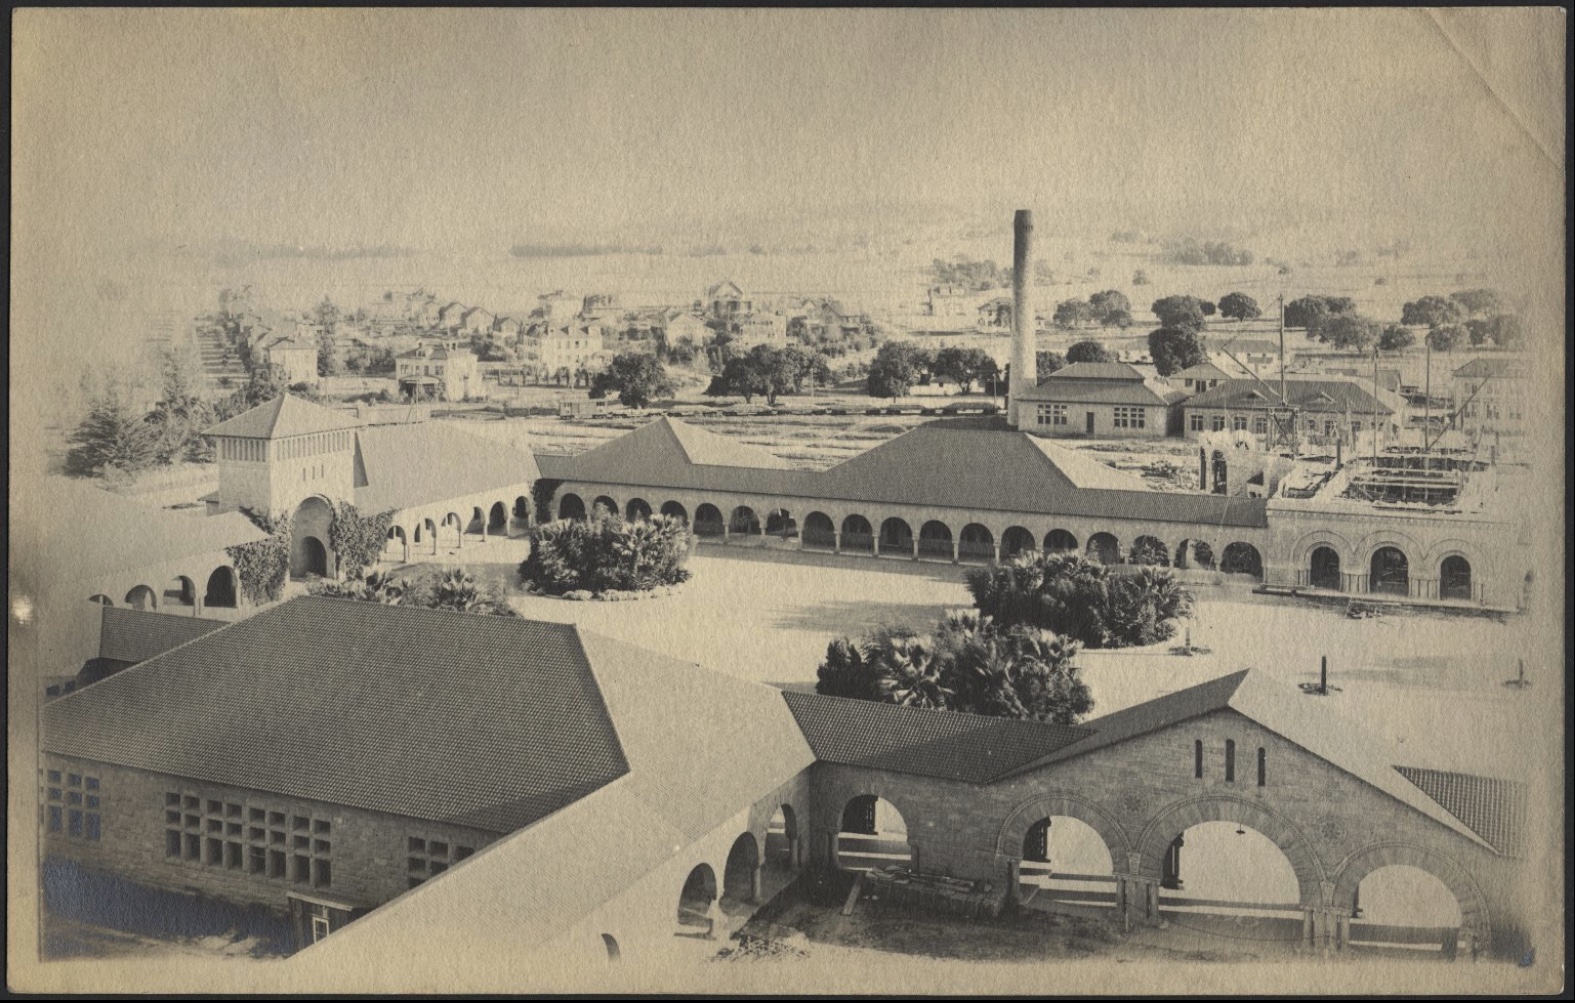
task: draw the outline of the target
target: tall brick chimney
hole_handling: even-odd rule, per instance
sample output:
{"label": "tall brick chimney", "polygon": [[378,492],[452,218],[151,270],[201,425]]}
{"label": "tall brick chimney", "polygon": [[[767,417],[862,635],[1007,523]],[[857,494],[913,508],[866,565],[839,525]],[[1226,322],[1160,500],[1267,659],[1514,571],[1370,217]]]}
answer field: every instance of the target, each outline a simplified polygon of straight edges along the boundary
{"label": "tall brick chimney", "polygon": [[1010,393],[1007,410],[1008,422],[1014,429],[1030,419],[1019,408],[1018,397],[1021,390],[1034,387],[1037,383],[1035,314],[1033,300],[1034,263],[1032,210],[1018,209],[1014,217],[1013,312],[1013,340],[1010,364]]}

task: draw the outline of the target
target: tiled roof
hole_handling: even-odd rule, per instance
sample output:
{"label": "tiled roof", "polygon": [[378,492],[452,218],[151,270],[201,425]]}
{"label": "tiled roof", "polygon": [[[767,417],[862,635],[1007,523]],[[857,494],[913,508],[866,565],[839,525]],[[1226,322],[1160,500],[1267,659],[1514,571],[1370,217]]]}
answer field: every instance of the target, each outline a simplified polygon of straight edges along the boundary
{"label": "tiled roof", "polygon": [[1146,406],[1164,406],[1171,402],[1140,378],[1135,382],[1080,378],[1062,380],[1055,374],[1035,387],[1024,391],[1018,399],[1025,402],[1064,402],[1068,403]]}
{"label": "tiled roof", "polygon": [[1090,734],[1082,728],[909,707],[800,692],[782,694],[819,761],[981,784],[989,783],[1019,767],[1039,759]]}
{"label": "tiled roof", "polygon": [[1081,454],[997,423],[988,428],[968,419],[931,421],[824,471],[697,464],[677,439],[680,434],[709,435],[663,418],[575,457],[538,455],[543,477],[639,488],[734,491],[790,498],[858,501],[1057,515],[1109,516],[1191,524],[1260,527],[1266,525],[1265,500],[1151,490],[1138,478],[1111,469]]}
{"label": "tiled roof", "polygon": [[[357,437],[357,485],[354,502],[364,514],[411,508],[465,495],[508,489],[510,496],[497,498],[510,506],[522,491],[529,497],[528,485],[540,476],[533,456],[529,453],[465,430],[457,422],[439,421],[362,428]],[[469,519],[468,511],[458,514]]]}
{"label": "tiled roof", "polygon": [[123,571],[178,564],[184,558],[221,552],[227,547],[264,539],[268,535],[240,513],[207,516],[155,508],[78,481],[47,476],[29,481],[29,491],[14,495],[11,543],[14,568],[26,561],[47,562],[47,585],[64,587]]}
{"label": "tiled roof", "polygon": [[467,957],[502,928],[519,951],[539,950],[607,901],[669,863],[684,846],[732,821],[740,812],[808,769],[816,759],[778,690],[583,631],[579,633],[629,765],[628,774],[535,824],[488,846],[466,862],[380,908],[292,959],[292,965],[341,965],[352,956],[360,964],[395,963],[409,955]]}
{"label": "tiled roof", "polygon": [[1130,365],[1122,362],[1076,362],[1065,366],[1051,374],[1046,380],[1040,382],[1041,386],[1049,380],[1085,379],[1104,380],[1141,381],[1143,374]]}
{"label": "tiled roof", "polygon": [[1203,362],[1172,374],[1168,378],[1172,383],[1176,383],[1187,380],[1225,380],[1231,378],[1223,369],[1210,362]]}
{"label": "tiled roof", "polygon": [[1525,785],[1514,781],[1397,765],[1396,770],[1504,855],[1514,857],[1524,856],[1527,812],[1527,791]]}
{"label": "tiled roof", "polygon": [[502,832],[526,825],[622,775],[628,767],[575,628],[510,618],[305,596],[269,609],[128,669],[44,708],[43,747],[52,752],[196,780]]}
{"label": "tiled roof", "polygon": [[[1394,410],[1376,398],[1360,384],[1350,380],[1328,379],[1295,379],[1286,381],[1286,398],[1291,405],[1306,411],[1392,414]],[[1269,409],[1281,406],[1277,384],[1268,385],[1253,379],[1234,379],[1220,384],[1187,400],[1184,407],[1244,410]]]}
{"label": "tiled roof", "polygon": [[1454,371],[1454,377],[1473,378],[1496,377],[1511,378],[1525,378],[1526,370],[1522,361],[1518,359],[1492,358],[1479,357],[1472,360]]}
{"label": "tiled roof", "polygon": [[271,439],[359,427],[359,421],[347,413],[327,408],[287,393],[204,430],[203,435],[266,439]]}
{"label": "tiled roof", "polygon": [[226,625],[226,621],[137,610],[130,607],[102,607],[99,657],[129,663],[141,662],[210,633]]}

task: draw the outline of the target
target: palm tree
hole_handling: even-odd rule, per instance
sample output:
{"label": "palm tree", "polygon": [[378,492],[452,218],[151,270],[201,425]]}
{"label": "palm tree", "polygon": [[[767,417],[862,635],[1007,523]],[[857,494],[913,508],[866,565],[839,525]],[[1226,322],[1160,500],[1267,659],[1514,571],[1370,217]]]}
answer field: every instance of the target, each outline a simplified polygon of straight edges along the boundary
{"label": "palm tree", "polygon": [[932,640],[927,635],[891,639],[884,650],[881,664],[884,671],[879,686],[887,702],[907,706],[935,709],[946,709],[953,691],[944,685]]}

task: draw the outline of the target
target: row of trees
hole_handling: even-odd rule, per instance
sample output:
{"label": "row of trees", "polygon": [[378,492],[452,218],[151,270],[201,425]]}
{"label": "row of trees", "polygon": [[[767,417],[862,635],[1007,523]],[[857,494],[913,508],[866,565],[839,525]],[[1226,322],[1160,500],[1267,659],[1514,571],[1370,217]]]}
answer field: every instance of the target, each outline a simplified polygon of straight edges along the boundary
{"label": "row of trees", "polygon": [[1384,324],[1360,315],[1352,298],[1308,295],[1286,304],[1285,326],[1304,329],[1309,338],[1349,351],[1364,351],[1375,344],[1384,351],[1398,351],[1410,347],[1417,340],[1410,327],[1428,326],[1426,342],[1433,350],[1448,352],[1467,346],[1491,344],[1511,349],[1523,343],[1523,328],[1518,316],[1505,310],[1500,294],[1490,289],[1461,290],[1448,296],[1426,296],[1404,304],[1400,324]]}

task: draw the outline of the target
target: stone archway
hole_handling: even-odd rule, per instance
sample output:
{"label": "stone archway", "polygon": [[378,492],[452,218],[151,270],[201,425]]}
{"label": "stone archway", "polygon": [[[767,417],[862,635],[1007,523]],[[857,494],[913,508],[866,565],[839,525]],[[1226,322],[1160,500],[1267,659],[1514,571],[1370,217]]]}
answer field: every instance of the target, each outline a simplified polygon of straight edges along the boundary
{"label": "stone archway", "polygon": [[652,510],[649,504],[642,498],[637,497],[629,499],[625,507],[625,519],[630,522],[643,521],[649,521],[652,516]]}
{"label": "stone archway", "polygon": [[[1043,548],[1046,553],[1073,552],[1079,550],[1079,543],[1075,535],[1064,529],[1053,529],[1045,535]],[[1109,534],[1095,534],[1107,536]]]}
{"label": "stone archway", "polygon": [[957,548],[959,560],[981,562],[989,562],[996,558],[996,547],[993,535],[987,526],[977,523],[969,523],[962,528],[958,538]]}
{"label": "stone archway", "polygon": [[583,499],[575,493],[566,493],[559,499],[558,510],[558,519],[563,520],[584,520],[586,516],[586,509]]}
{"label": "stone archway", "polygon": [[952,531],[948,525],[938,520],[930,520],[921,525],[919,541],[919,554],[924,557],[950,561],[953,557],[953,542]]}
{"label": "stone archway", "polygon": [[1120,563],[1121,551],[1119,540],[1112,534],[1105,532],[1099,532],[1092,535],[1087,539],[1086,556],[1104,565],[1114,565]]}
{"label": "stone archway", "polygon": [[1444,599],[1465,600],[1469,601],[1474,599],[1474,593],[1472,567],[1467,558],[1458,554],[1451,554],[1443,559],[1440,564],[1439,598]]}
{"label": "stone archway", "polygon": [[1133,564],[1166,567],[1171,563],[1168,547],[1159,538],[1149,535],[1140,535],[1134,540],[1129,553],[1129,562]]}
{"label": "stone archway", "polygon": [[1208,794],[1168,805],[1149,820],[1135,844],[1135,869],[1137,876],[1157,883],[1165,879],[1166,861],[1178,837],[1196,825],[1208,822],[1231,822],[1253,829],[1278,847],[1296,876],[1301,902],[1304,906],[1320,907],[1324,905],[1322,887],[1329,873],[1310,839],[1287,819],[1254,800],[1227,794]]}
{"label": "stone archway", "polygon": [[486,532],[491,535],[507,535],[509,524],[509,508],[503,501],[497,501],[490,507],[486,528]]}
{"label": "stone archway", "polygon": [[836,549],[837,541],[835,525],[830,516],[820,511],[812,511],[806,516],[801,533],[801,546],[806,549],[831,550]]}
{"label": "stone archway", "polygon": [[661,507],[660,514],[665,517],[675,520],[688,527],[688,512],[682,504],[674,500],[666,501]]}
{"label": "stone archway", "polygon": [[1021,854],[1025,837],[1032,826],[1043,818],[1059,816],[1076,819],[1092,828],[1104,842],[1116,867],[1123,868],[1131,851],[1131,840],[1116,818],[1093,802],[1068,792],[1050,792],[1034,796],[1015,807],[1002,823],[997,836],[996,851],[1005,857],[1016,858]]}
{"label": "stone archway", "polygon": [[1024,527],[1018,526],[1011,526],[1003,534],[1001,540],[1001,557],[1007,558],[1015,557],[1019,554],[1037,549],[1035,545],[1035,539],[1032,533]]}
{"label": "stone archway", "polygon": [[315,495],[302,500],[292,515],[291,528],[292,536],[290,570],[291,576],[298,579],[311,575],[332,577],[334,573],[333,561],[327,543],[334,513],[332,505],[322,496]]}
{"label": "stone archway", "polygon": [[228,566],[221,566],[214,569],[207,580],[203,604],[209,608],[235,608],[237,604],[237,594],[234,570]]}
{"label": "stone archway", "polygon": [[1314,548],[1309,557],[1309,584],[1313,587],[1339,591],[1343,590],[1343,581],[1339,553],[1331,546],[1321,545]]}
{"label": "stone archway", "polygon": [[710,906],[718,897],[717,877],[709,864],[701,863],[690,871],[680,891],[677,913],[677,923],[681,933],[694,934],[689,931],[703,930],[707,935],[711,933]]}
{"label": "stone archway", "polygon": [[760,889],[760,874],[761,856],[759,846],[753,834],[745,831],[737,837],[729,851],[724,870],[722,893],[722,902],[754,903],[759,900]]}
{"label": "stone archway", "polygon": [[871,522],[860,514],[850,514],[843,520],[841,528],[841,549],[845,552],[850,551],[871,553],[876,543]]}
{"label": "stone archway", "polygon": [[1415,867],[1439,879],[1455,898],[1461,913],[1461,930],[1469,932],[1474,940],[1485,947],[1492,940],[1491,914],[1485,897],[1470,874],[1462,867],[1440,854],[1406,842],[1390,841],[1370,845],[1352,854],[1342,861],[1334,877],[1333,906],[1349,910],[1355,901],[1362,880],[1374,872],[1392,865],[1405,865]]}
{"label": "stone archway", "polygon": [[137,585],[128,591],[124,599],[125,604],[136,610],[155,610],[157,606],[157,596],[153,589],[146,585]]}
{"label": "stone archway", "polygon": [[846,870],[866,870],[877,867],[911,862],[913,856],[906,817],[895,804],[876,794],[861,794],[848,799],[840,813],[833,860],[837,867]]}
{"label": "stone archway", "polygon": [[195,583],[189,578],[185,576],[177,576],[167,586],[161,598],[160,605],[165,608],[178,607],[195,607],[197,603],[197,595]]}
{"label": "stone archway", "polygon": [[1394,546],[1383,546],[1374,551],[1369,561],[1369,592],[1409,597],[1410,589],[1409,559],[1404,551]]}
{"label": "stone archway", "polygon": [[696,510],[692,527],[692,531],[697,537],[706,538],[720,538],[725,534],[726,526],[721,512],[718,507],[710,503],[702,503]]}

